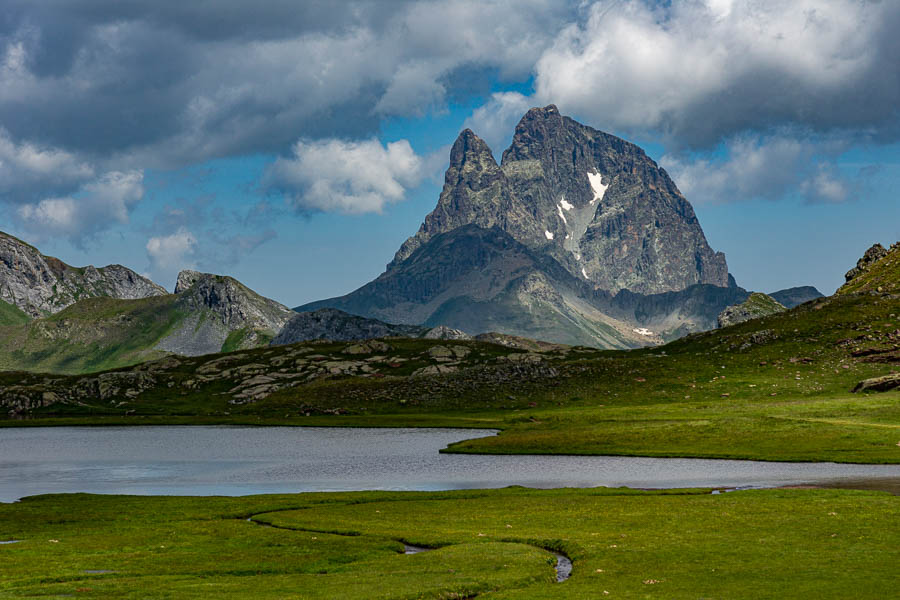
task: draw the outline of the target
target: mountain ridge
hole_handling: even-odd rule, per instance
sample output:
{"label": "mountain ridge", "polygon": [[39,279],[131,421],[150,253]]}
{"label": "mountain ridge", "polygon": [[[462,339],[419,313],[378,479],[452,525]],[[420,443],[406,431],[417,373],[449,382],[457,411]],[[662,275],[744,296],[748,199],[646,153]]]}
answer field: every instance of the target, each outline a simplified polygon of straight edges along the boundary
{"label": "mountain ridge", "polygon": [[73,267],[57,258],[43,255],[37,248],[4,232],[0,232],[0,299],[18,308],[31,318],[46,316],[60,311],[84,298],[107,297],[122,299],[136,299],[164,295],[168,292],[150,280],[121,265],[115,264],[97,268],[91,265],[84,267]]}

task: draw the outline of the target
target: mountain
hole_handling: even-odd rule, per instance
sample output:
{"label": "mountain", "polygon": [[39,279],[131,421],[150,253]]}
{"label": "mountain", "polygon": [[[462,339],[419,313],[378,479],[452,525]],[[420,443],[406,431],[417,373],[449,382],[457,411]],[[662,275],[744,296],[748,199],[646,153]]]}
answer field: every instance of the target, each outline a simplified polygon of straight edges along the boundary
{"label": "mountain", "polygon": [[751,294],[745,302],[727,307],[718,317],[718,327],[723,328],[750,320],[783,312],[788,309],[771,296],[761,293],[756,292]]}
{"label": "mountain", "polygon": [[403,261],[435,235],[471,222],[484,228],[499,227],[528,248],[553,257],[573,275],[613,294],[622,289],[647,294],[681,290],[700,282],[727,287],[728,275],[724,254],[712,252],[692,208],[663,169],[635,145],[562,116],[554,105],[529,110],[518,124],[510,147],[504,153],[498,167],[488,146],[470,130],[462,131],[452,148],[444,186],[435,210],[428,215],[417,233],[404,243],[387,270]]}
{"label": "mountain", "polygon": [[824,297],[824,295],[816,288],[812,286],[801,286],[781,290],[767,294],[785,307],[789,309],[809,301]]}
{"label": "mountain", "polygon": [[31,318],[46,316],[58,312],[80,300],[87,298],[104,297],[123,299],[137,299],[163,295],[167,293],[165,289],[122,265],[111,265],[100,268],[90,266],[79,268],[73,267],[56,258],[43,255],[34,247],[10,235],[0,232],[0,299],[18,308]]}
{"label": "mountain", "polygon": [[280,304],[257,294],[233,278],[183,270],[179,275],[175,293],[138,299],[122,299],[105,297],[85,298],[56,313],[23,324],[0,327],[0,368],[65,373],[82,373],[130,365],[159,358],[171,353],[193,356],[267,345],[295,313]]}
{"label": "mountain", "polygon": [[657,343],[688,332],[712,328],[720,311],[748,296],[729,276],[724,256],[710,249],[692,208],[663,169],[635,145],[562,116],[554,105],[530,110],[519,123],[512,142],[498,166],[488,145],[469,129],[462,131],[453,146],[443,188],[435,208],[425,219],[418,232],[403,244],[380,277],[346,296],[310,303],[294,310],[306,311],[329,307],[370,318],[413,325],[444,325],[471,333],[491,331],[567,344],[625,348]]}
{"label": "mountain", "polygon": [[394,336],[411,337],[421,337],[429,332],[428,328],[408,325],[394,325],[375,319],[370,319],[349,314],[339,310],[326,308],[315,311],[296,314],[289,320],[271,342],[273,346],[313,340],[350,341]]}

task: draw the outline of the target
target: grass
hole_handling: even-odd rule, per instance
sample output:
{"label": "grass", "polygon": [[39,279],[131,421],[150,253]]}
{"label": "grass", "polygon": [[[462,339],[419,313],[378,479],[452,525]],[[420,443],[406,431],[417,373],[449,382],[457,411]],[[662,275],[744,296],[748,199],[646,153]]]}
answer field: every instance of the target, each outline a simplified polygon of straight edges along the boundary
{"label": "grass", "polygon": [[29,321],[31,318],[17,307],[4,301],[0,300],[0,327],[10,325],[14,326],[19,325],[23,325]]}
{"label": "grass", "polygon": [[8,323],[0,328],[0,367],[7,369],[62,373],[96,372],[138,363],[163,356],[164,352],[152,350],[153,346],[169,332],[183,317],[173,300],[174,296],[168,295],[135,300],[123,300],[108,298],[87,298],[53,315],[23,324]]}
{"label": "grass", "polygon": [[[649,492],[619,489],[544,490],[508,489],[429,493],[374,492],[209,498],[66,495],[39,496],[0,506],[0,539],[18,539],[20,543],[0,546],[0,597],[64,596],[116,598],[224,597],[237,598],[461,598],[489,592],[491,598],[844,598],[887,598],[896,594],[895,566],[900,556],[900,498],[883,493],[828,490],[765,490],[711,495],[700,490]],[[564,583],[554,583],[554,558],[545,548],[562,551],[574,560],[573,577]],[[439,549],[405,557],[399,540]]]}

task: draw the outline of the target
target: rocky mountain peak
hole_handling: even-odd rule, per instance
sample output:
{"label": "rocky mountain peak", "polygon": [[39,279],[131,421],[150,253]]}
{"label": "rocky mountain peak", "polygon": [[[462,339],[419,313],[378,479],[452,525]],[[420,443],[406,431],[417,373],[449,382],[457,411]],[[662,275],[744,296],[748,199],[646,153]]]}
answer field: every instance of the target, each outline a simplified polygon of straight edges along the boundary
{"label": "rocky mountain peak", "polygon": [[476,168],[480,166],[496,166],[491,150],[485,142],[470,129],[465,129],[459,135],[451,148],[450,157],[450,169],[454,168],[459,169],[464,168],[466,164],[473,164]]}
{"label": "rocky mountain peak", "polygon": [[296,313],[279,303],[258,294],[232,277],[185,270],[178,274],[176,287],[177,305],[180,312],[188,316],[172,333],[157,344],[156,349],[187,355],[197,355],[220,351],[224,348],[234,349],[252,347],[268,343]]}
{"label": "rocky mountain peak", "polygon": [[522,237],[533,237],[538,234],[537,225],[521,203],[517,202],[512,193],[510,183],[504,173],[496,162],[488,145],[470,130],[466,128],[458,137],[451,150],[450,164],[445,174],[445,182],[436,207],[425,219],[418,232],[403,244],[387,268],[392,269],[405,260],[417,249],[437,234],[450,231],[468,224],[474,224],[485,229],[498,226],[507,231],[514,231]]}
{"label": "rocky mountain peak", "polygon": [[199,280],[203,278],[204,274],[193,270],[187,270],[187,269],[179,272],[176,283],[175,290],[174,289],[175,294],[180,294],[191,288]]}
{"label": "rocky mountain peak", "polygon": [[244,327],[250,325],[278,331],[294,314],[290,309],[273,300],[261,296],[232,277],[186,270],[179,273],[175,292],[183,297],[182,302],[191,304],[193,309],[208,308],[217,313],[229,329]]}
{"label": "rocky mountain peak", "polygon": [[124,299],[136,299],[167,294],[166,290],[148,279],[121,265],[111,265],[100,268],[90,266],[79,268],[73,267],[54,257],[44,256],[34,247],[10,235],[0,232],[0,299],[14,305],[33,318],[58,312],[84,298],[105,297]]}
{"label": "rocky mountain peak", "polygon": [[520,121],[499,166],[487,145],[472,130],[462,130],[453,146],[441,193],[433,211],[427,215],[417,233],[405,241],[384,273],[375,280],[345,296],[308,304],[301,311],[330,307],[385,321],[430,326],[444,325],[464,331],[494,331],[573,344],[626,347],[652,344],[714,325],[716,316],[725,307],[748,296],[729,277],[724,256],[709,247],[693,209],[666,173],[636,145],[573,120],[551,105],[529,110]]}
{"label": "rocky mountain peak", "polygon": [[470,130],[463,131],[454,143],[443,189],[436,208],[426,218],[418,233],[402,245],[388,269],[394,268],[435,235],[472,223],[484,228],[499,227],[530,249],[538,250],[562,264],[571,274],[598,289],[615,293],[623,289],[648,294],[682,290],[694,284],[730,285],[724,255],[710,249],[692,208],[663,169],[634,144],[566,118],[554,105],[529,110],[517,124],[515,134],[498,167],[488,146]]}

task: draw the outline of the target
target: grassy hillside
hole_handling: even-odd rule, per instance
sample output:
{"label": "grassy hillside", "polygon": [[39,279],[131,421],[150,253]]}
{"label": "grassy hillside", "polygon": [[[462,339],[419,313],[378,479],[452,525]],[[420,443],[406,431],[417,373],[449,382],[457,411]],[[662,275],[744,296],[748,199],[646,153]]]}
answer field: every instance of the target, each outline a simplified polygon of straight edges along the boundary
{"label": "grassy hillside", "polygon": [[110,298],[92,298],[83,300],[53,315],[20,325],[0,327],[0,368],[45,372],[68,373],[92,372],[134,364],[162,356],[166,353],[152,350],[153,346],[183,317],[173,301],[174,296],[168,295],[135,300],[122,300]]}
{"label": "grassy hillside", "polygon": [[15,306],[4,301],[0,300],[0,327],[11,325],[21,325],[27,323],[30,319],[28,315]]}
{"label": "grassy hillside", "polygon": [[900,362],[900,298],[864,294],[821,299],[779,314],[683,339],[662,347],[625,352],[554,346],[541,353],[479,342],[388,339],[377,346],[342,343],[308,343],[192,358],[170,358],[108,375],[61,378],[15,374],[2,375],[5,392],[0,401],[20,414],[40,418],[113,419],[117,422],[214,422],[325,425],[451,425],[499,427],[502,435],[463,442],[451,448],[457,452],[609,454],[900,463],[900,393],[850,394],[858,381],[892,372]]}
{"label": "grassy hillside", "polygon": [[[398,598],[465,599],[489,592],[490,598],[569,599],[620,598],[895,598],[900,498],[882,493],[826,490],[766,490],[712,495],[703,491],[642,492],[622,489],[538,490],[512,488],[433,493],[380,492],[207,498],[47,495],[0,506],[0,540],[19,540],[0,546],[3,567],[0,596],[13,598],[41,596],[99,598]],[[555,558],[548,548],[572,558],[571,579],[555,583]],[[402,541],[436,549],[406,556]]]}

